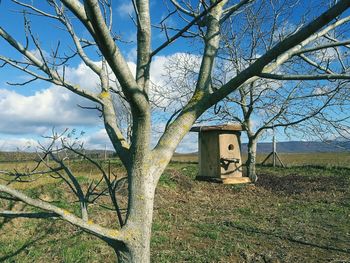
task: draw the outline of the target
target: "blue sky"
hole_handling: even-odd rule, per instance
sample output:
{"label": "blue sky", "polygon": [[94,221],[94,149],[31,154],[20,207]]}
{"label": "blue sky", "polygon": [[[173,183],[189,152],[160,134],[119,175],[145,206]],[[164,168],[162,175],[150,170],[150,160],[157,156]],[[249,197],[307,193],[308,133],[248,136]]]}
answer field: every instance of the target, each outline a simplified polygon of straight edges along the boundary
{"label": "blue sky", "polygon": [[[27,145],[33,145],[45,135],[50,134],[52,129],[62,130],[66,128],[75,129],[85,132],[86,148],[98,148],[111,147],[97,112],[92,110],[83,110],[76,105],[91,106],[91,103],[64,89],[43,81],[37,81],[24,86],[10,86],[6,82],[22,82],[30,79],[27,74],[7,66],[0,69],[0,150],[26,149]],[[128,15],[133,13],[131,1],[121,0],[114,2],[114,14],[115,20],[114,27],[115,33],[125,40],[119,44],[127,60],[132,64],[135,60],[136,51],[135,46],[136,32],[133,22]],[[70,53],[69,48],[72,44],[68,36],[49,19],[36,16],[30,16],[32,32],[39,38],[42,49],[48,53],[55,49],[59,40],[61,50]],[[167,60],[179,52],[190,52],[196,54],[201,48],[201,43],[184,40],[178,40],[154,58],[152,73],[154,82],[162,83],[165,71],[161,69]],[[0,4],[0,25],[22,43],[25,39],[23,25],[24,21],[22,14],[17,11],[22,9],[6,0]],[[89,89],[93,89],[98,82],[92,72],[77,59],[72,59],[66,69],[66,74],[68,79]],[[167,14],[163,1],[151,1],[152,23],[155,24],[164,18]],[[197,134],[190,133],[176,151],[185,152],[197,151]],[[156,112],[155,117],[153,141],[157,139],[165,123],[164,113]],[[16,51],[1,39],[0,44],[0,54],[19,59],[23,59]],[[152,47],[156,48],[166,39],[163,33],[155,28],[152,33],[153,37]],[[185,23],[181,20],[172,18],[168,20],[169,26],[180,27]],[[83,37],[88,38],[88,33],[82,26],[76,25],[76,31]],[[26,2],[37,4],[47,10],[44,1],[32,1]],[[278,140],[289,140],[280,131]],[[98,60],[95,51],[91,49],[90,54],[93,59]],[[30,45],[29,50],[36,50],[35,45]],[[263,140],[270,140],[270,136],[266,135]],[[299,17],[293,17],[296,21]]]}

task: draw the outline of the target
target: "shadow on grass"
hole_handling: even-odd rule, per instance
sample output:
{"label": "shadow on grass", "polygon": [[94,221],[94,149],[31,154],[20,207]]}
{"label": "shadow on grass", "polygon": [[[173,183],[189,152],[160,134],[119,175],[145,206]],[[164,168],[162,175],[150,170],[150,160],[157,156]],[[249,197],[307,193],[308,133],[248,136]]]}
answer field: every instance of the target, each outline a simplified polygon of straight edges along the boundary
{"label": "shadow on grass", "polygon": [[[10,259],[11,260],[13,260],[9,262],[18,262],[12,257],[15,257],[25,250],[34,245],[39,241],[43,240],[50,235],[51,231],[50,230],[52,225],[50,222],[49,224],[45,226],[46,230],[44,230],[45,232],[38,236],[30,239],[26,241],[23,245],[14,251],[8,254],[1,257],[0,258],[0,262],[3,262]],[[77,231],[73,234],[60,239],[60,241],[66,241],[73,238],[80,236],[83,232],[84,231],[81,230]],[[51,242],[49,239],[47,242]],[[58,242],[56,241],[58,240],[54,241],[52,242]]]}
{"label": "shadow on grass", "polygon": [[16,256],[22,252],[22,251],[39,241],[45,238],[46,234],[45,234],[31,240],[29,240],[19,248],[18,249],[14,251],[9,254],[2,257],[0,257],[0,262],[4,262],[6,260]]}
{"label": "shadow on grass", "polygon": [[273,237],[291,242],[299,244],[313,247],[326,250],[330,250],[350,254],[350,249],[343,249],[314,243],[307,241],[293,238],[293,237],[281,235],[279,234],[273,233],[249,226],[244,226],[240,224],[237,224],[233,222],[226,221],[223,224],[228,227],[237,229],[238,230],[243,231],[247,233],[252,233],[261,235],[265,235],[271,237]]}
{"label": "shadow on grass", "polygon": [[322,175],[322,170],[320,170],[320,176],[308,176],[296,174],[290,174],[282,176],[278,175],[268,174],[260,174],[258,182],[257,180],[256,186],[259,186],[276,193],[282,193],[288,195],[307,193],[316,192],[328,192],[333,190],[345,192],[348,188],[349,182],[348,176],[326,176]]}
{"label": "shadow on grass", "polygon": [[[5,224],[9,223],[12,219],[13,218],[8,218],[4,217],[6,218],[2,218],[0,222],[0,231],[4,226]],[[11,199],[7,206],[4,210],[12,210],[12,208],[13,208],[15,204]],[[3,198],[1,195],[0,198]]]}
{"label": "shadow on grass", "polygon": [[0,231],[4,225],[11,221],[11,219],[7,218],[3,218],[2,220],[1,218],[0,225]]}

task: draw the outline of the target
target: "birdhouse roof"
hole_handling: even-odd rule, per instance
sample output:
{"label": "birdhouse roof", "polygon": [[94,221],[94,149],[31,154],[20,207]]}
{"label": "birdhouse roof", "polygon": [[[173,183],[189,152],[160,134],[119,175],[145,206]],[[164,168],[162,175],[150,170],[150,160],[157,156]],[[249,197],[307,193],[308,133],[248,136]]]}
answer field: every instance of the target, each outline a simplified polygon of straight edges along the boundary
{"label": "birdhouse roof", "polygon": [[243,125],[236,123],[238,124],[226,124],[222,125],[206,126],[196,126],[191,128],[190,131],[194,132],[211,131],[240,131],[244,130],[242,126]]}

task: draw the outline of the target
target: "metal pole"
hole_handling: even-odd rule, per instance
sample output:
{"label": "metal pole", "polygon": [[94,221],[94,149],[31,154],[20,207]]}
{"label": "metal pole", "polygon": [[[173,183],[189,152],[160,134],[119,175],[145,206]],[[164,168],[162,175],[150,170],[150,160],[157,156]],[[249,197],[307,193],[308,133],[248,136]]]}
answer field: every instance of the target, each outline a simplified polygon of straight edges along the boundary
{"label": "metal pole", "polygon": [[276,140],[275,131],[275,127],[273,127],[273,150],[272,148],[273,152],[272,150],[273,154],[273,167],[277,166],[276,165],[276,151],[277,153],[276,148]]}

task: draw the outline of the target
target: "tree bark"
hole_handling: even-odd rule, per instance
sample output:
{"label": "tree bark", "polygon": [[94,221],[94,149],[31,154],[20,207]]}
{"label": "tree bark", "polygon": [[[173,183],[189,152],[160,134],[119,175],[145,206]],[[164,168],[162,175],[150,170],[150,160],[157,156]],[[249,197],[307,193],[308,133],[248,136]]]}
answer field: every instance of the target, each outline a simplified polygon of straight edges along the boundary
{"label": "tree bark", "polygon": [[126,222],[122,229],[123,232],[126,233],[124,241],[125,245],[119,252],[119,262],[150,263],[150,247],[151,233],[153,214],[154,199],[157,173],[161,173],[163,171],[155,168],[156,165],[152,157],[150,146],[150,114],[141,114],[134,111],[133,126],[133,130],[131,149],[131,160],[129,166],[127,167],[128,175],[128,212],[126,216]]}
{"label": "tree bark", "polygon": [[[142,263],[146,263],[150,262],[150,247],[151,233],[153,214],[154,198],[155,186],[153,180],[153,176],[147,173],[140,172],[139,174],[132,179],[130,190],[133,189],[132,197],[130,196],[129,202],[130,212],[128,216],[126,228],[130,230],[130,234],[127,240],[127,245],[131,261],[127,261],[125,262]],[[144,165],[143,168],[147,169]]]}
{"label": "tree bark", "polygon": [[118,258],[118,262],[146,263],[150,263],[150,247],[154,200],[155,190],[155,186],[153,176],[148,172],[149,170],[146,165],[141,165],[139,169],[135,170],[129,183],[129,192],[132,191],[129,197],[129,212],[127,216],[127,221],[122,230],[126,235],[123,243],[117,242],[112,246],[116,253]]}
{"label": "tree bark", "polygon": [[256,172],[256,160],[257,142],[257,138],[255,137],[248,136],[249,141],[248,142],[248,157],[246,162],[247,172],[248,177],[250,178],[252,182],[256,182],[258,178]]}
{"label": "tree bark", "polygon": [[116,255],[117,261],[118,263],[131,262],[132,262],[132,260],[129,249],[128,248],[125,243],[119,242],[115,242],[117,243],[111,243],[110,245],[114,250]]}

